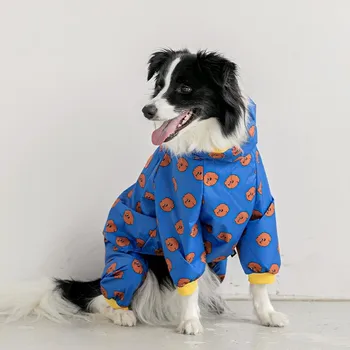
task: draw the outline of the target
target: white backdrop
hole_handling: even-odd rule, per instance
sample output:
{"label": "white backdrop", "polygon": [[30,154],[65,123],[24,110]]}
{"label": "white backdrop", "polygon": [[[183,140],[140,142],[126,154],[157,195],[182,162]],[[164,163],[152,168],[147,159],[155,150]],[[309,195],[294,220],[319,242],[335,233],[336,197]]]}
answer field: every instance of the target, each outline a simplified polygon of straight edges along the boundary
{"label": "white backdrop", "polygon": [[[238,63],[246,90],[257,103],[260,140],[260,146],[278,207],[279,228],[284,265],[277,283],[271,290],[278,295],[335,298],[350,298],[350,262],[349,255],[350,235],[348,221],[350,188],[349,153],[344,140],[349,137],[350,115],[347,104],[350,100],[350,4],[348,0],[338,1],[301,0],[290,2],[276,0],[254,1],[153,1],[31,0],[4,1],[0,3],[0,275],[1,281],[37,278],[44,275],[66,277],[94,278],[100,275],[103,262],[103,241],[101,233],[108,211],[117,194],[134,181],[153,148],[150,141],[151,126],[139,113],[147,98],[150,87],[146,83],[146,62],[150,53],[162,46],[218,49]],[[236,258],[230,264],[230,273],[223,287],[224,294],[247,294],[247,283]]]}

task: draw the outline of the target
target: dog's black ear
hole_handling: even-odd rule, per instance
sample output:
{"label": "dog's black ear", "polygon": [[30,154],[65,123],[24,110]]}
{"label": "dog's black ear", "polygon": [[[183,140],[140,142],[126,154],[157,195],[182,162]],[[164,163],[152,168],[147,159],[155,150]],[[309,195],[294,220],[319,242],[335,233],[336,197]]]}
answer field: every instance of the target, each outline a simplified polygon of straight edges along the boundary
{"label": "dog's black ear", "polygon": [[223,88],[222,95],[227,107],[227,111],[225,115],[225,123],[228,127],[227,131],[228,130],[232,130],[233,124],[237,126],[236,122],[242,117],[245,112],[245,105],[243,97],[238,83],[237,74],[237,66],[232,62],[227,61],[223,68]]}
{"label": "dog's black ear", "polygon": [[201,69],[206,72],[216,86],[221,92],[222,98],[224,103],[225,111],[224,115],[219,117],[224,120],[224,127],[223,131],[228,134],[232,132],[237,124],[237,122],[244,112],[245,110],[245,106],[237,78],[237,68],[236,64],[228,60],[219,54],[214,52],[199,51],[197,55],[199,64]]}
{"label": "dog's black ear", "polygon": [[164,49],[164,50],[156,52],[153,53],[150,58],[148,62],[148,73],[147,80],[150,80],[155,74],[159,72],[161,68],[167,61],[169,59],[175,55],[175,51],[168,49]]}

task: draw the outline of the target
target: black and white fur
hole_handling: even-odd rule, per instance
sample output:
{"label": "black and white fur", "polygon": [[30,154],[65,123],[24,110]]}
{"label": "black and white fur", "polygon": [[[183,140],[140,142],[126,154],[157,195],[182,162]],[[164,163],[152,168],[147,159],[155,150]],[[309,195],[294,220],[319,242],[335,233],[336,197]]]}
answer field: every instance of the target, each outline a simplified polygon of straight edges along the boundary
{"label": "black and white fur", "polygon": [[[184,154],[194,150],[210,152],[216,149],[225,150],[234,146],[239,147],[246,141],[248,117],[246,110],[247,100],[238,82],[236,65],[218,54],[201,51],[194,55],[185,50],[177,51],[165,50],[153,54],[149,60],[148,81],[155,76],[155,89],[150,103],[144,107],[143,111],[146,117],[151,120],[158,126],[164,122],[177,117],[183,112],[189,110],[194,112],[190,122],[168,141],[163,144],[176,155]],[[228,311],[226,304],[216,291],[219,286],[219,282],[215,274],[208,267],[199,281],[199,289],[190,296],[179,296],[172,283],[163,257],[147,256],[149,271],[144,283],[134,295],[131,310],[116,310],[109,307],[100,291],[100,280],[85,282],[49,279],[33,284],[10,288],[0,292],[0,314],[8,316],[11,321],[30,314],[46,317],[57,322],[67,321],[67,317],[91,318],[91,314],[101,314],[116,324],[123,326],[135,326],[137,321],[148,324],[159,325],[167,323],[177,324],[179,333],[190,334],[200,334],[203,330],[200,319],[200,311],[220,313]],[[262,325],[282,327],[289,322],[286,316],[274,310],[269,298],[266,285],[251,285],[250,289],[256,314]]]}

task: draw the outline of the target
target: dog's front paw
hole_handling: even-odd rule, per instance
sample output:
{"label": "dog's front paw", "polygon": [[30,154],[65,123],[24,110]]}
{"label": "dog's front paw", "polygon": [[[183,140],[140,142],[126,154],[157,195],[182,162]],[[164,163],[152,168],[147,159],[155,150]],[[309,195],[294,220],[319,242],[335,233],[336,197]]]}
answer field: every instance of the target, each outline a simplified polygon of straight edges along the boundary
{"label": "dog's front paw", "polygon": [[177,329],[178,333],[189,335],[197,335],[203,333],[203,327],[199,319],[195,318],[196,319],[192,319],[186,320],[181,322]]}
{"label": "dog's front paw", "polygon": [[288,325],[289,323],[288,317],[284,314],[279,312],[274,311],[271,311],[267,312],[262,312],[258,314],[258,318],[259,318],[261,324],[268,327],[283,327]]}
{"label": "dog's front paw", "polygon": [[125,310],[119,309],[117,310],[109,307],[105,315],[111,320],[112,320],[114,324],[127,327],[131,327],[136,325],[136,317],[133,311],[129,310]]}

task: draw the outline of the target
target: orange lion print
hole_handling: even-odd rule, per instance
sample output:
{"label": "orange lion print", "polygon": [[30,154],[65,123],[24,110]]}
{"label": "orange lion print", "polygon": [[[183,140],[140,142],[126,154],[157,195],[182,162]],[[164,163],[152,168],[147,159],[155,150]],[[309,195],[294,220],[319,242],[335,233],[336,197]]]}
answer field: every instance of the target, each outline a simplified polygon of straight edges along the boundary
{"label": "orange lion print", "polygon": [[188,166],[188,161],[184,158],[180,157],[182,158],[179,158],[177,163],[177,167],[180,172],[183,172],[187,170]]}
{"label": "orange lion print", "polygon": [[129,245],[130,244],[130,240],[128,238],[124,237],[117,237],[116,240],[116,245],[121,246],[119,247],[124,247]]}
{"label": "orange lion print", "polygon": [[190,236],[194,238],[195,237],[196,237],[199,231],[198,230],[198,224],[194,224],[191,230]]}
{"label": "orange lion print", "polygon": [[128,198],[131,198],[133,194],[133,190],[130,190],[127,195]]}
{"label": "orange lion print", "polygon": [[175,193],[176,191],[177,193],[178,187],[177,182],[175,178],[173,176],[172,180]]}
{"label": "orange lion print", "polygon": [[179,249],[179,244],[177,240],[174,238],[173,237],[166,239],[166,241],[165,242],[167,247],[170,252],[174,252]]}
{"label": "orange lion print", "polygon": [[183,198],[183,202],[185,206],[185,207],[190,209],[194,207],[195,207],[196,203],[197,203],[195,197],[190,193],[186,193],[188,194],[185,194]]}
{"label": "orange lion print", "polygon": [[153,158],[153,155],[151,155],[148,159],[144,167],[144,168],[148,168],[148,167],[150,164]]}
{"label": "orange lion print", "polygon": [[204,244],[206,254],[210,254],[212,251],[212,243],[209,241],[205,241]]}
{"label": "orange lion print", "polygon": [[100,289],[103,296],[107,299],[108,299],[108,294],[106,290],[106,289],[101,286]]}
{"label": "orange lion print", "polygon": [[254,125],[250,127],[249,131],[249,135],[252,137],[256,136],[255,135],[255,126]]}
{"label": "orange lion print", "polygon": [[220,159],[224,158],[224,154],[222,153],[213,152],[209,153],[209,156],[214,159]]}
{"label": "orange lion print", "polygon": [[113,204],[112,207],[113,208],[120,202],[120,198],[117,198]]}
{"label": "orange lion print", "polygon": [[187,254],[185,258],[188,263],[192,263],[195,257],[195,253],[194,252],[190,252],[192,253]]}
{"label": "orange lion print", "polygon": [[178,234],[181,235],[184,233],[184,225],[182,220],[180,220],[175,224],[175,228]]}
{"label": "orange lion print", "polygon": [[224,256],[220,256],[214,259],[213,260],[214,263],[216,263],[224,260],[228,257]]}
{"label": "orange lion print", "polygon": [[236,187],[239,183],[240,180],[238,176],[233,174],[231,175],[226,179],[224,183],[227,188],[232,189]]}
{"label": "orange lion print", "polygon": [[116,279],[122,279],[124,274],[124,272],[120,270],[119,270],[117,271],[113,274],[113,277]]}
{"label": "orange lion print", "polygon": [[141,214],[142,212],[141,206],[141,202],[139,200],[136,204],[136,209],[135,207],[136,211],[137,212]]}
{"label": "orange lion print", "polygon": [[237,156],[238,155],[242,152],[241,149],[237,148],[239,147],[234,146],[232,150],[232,152],[233,156]]}
{"label": "orange lion print", "polygon": [[272,239],[270,235],[269,234],[264,232],[265,233],[261,233],[256,239],[256,243],[257,242],[259,246],[263,247],[267,247],[271,242]]}
{"label": "orange lion print", "polygon": [[186,278],[181,278],[180,280],[179,278],[177,285],[179,288],[183,287],[187,284],[190,283],[190,279]]}
{"label": "orange lion print", "polygon": [[262,182],[260,182],[258,189],[258,192],[261,196],[262,194]]}
{"label": "orange lion print", "polygon": [[246,197],[248,201],[252,201],[255,196],[256,192],[256,188],[255,187],[251,187],[246,193]]}
{"label": "orange lion print", "polygon": [[151,238],[155,238],[157,234],[157,230],[155,229],[149,231],[149,235]]}
{"label": "orange lion print", "polygon": [[260,273],[262,270],[261,264],[260,266],[259,264],[254,262],[250,262],[248,265],[248,268],[254,272],[256,273]]}
{"label": "orange lion print", "polygon": [[126,210],[124,213],[123,218],[125,223],[129,225],[132,225],[134,222],[134,218],[132,212],[130,210]]}
{"label": "orange lion print", "polygon": [[251,218],[252,222],[253,220],[257,220],[259,219],[263,217],[261,216],[263,216],[261,212],[257,210],[253,210]]}
{"label": "orange lion print", "polygon": [[204,176],[204,184],[209,187],[215,185],[217,182],[219,178],[217,174],[213,172],[207,172]]}
{"label": "orange lion print", "polygon": [[236,216],[235,221],[235,223],[241,225],[239,224],[243,224],[248,220],[249,216],[247,212],[241,212]]}
{"label": "orange lion print", "polygon": [[119,291],[114,291],[114,297],[117,298],[122,301],[123,299],[124,301],[124,293]]}
{"label": "orange lion print", "polygon": [[115,271],[117,265],[116,263],[112,263],[108,268],[106,271],[107,274],[110,274]]}
{"label": "orange lion print", "polygon": [[153,194],[149,192],[145,192],[145,193],[144,197],[149,200],[155,200],[155,198],[154,194]]}
{"label": "orange lion print", "polygon": [[276,264],[272,264],[269,270],[269,273],[273,274],[277,274],[279,271],[279,266]]}
{"label": "orange lion print", "polygon": [[206,253],[204,250],[200,257],[201,262],[206,263]]}
{"label": "orange lion print", "polygon": [[164,256],[164,253],[162,248],[159,248],[155,250],[155,255],[158,256]]}
{"label": "orange lion print", "polygon": [[113,220],[108,220],[106,224],[106,232],[110,233],[117,232],[117,227],[114,222]]}
{"label": "orange lion print", "polygon": [[164,167],[168,166],[171,162],[171,156],[170,158],[169,154],[166,153],[163,158],[160,164],[160,166]]}
{"label": "orange lion print", "polygon": [[226,243],[230,242],[232,238],[232,234],[224,232],[221,232],[217,237],[217,238],[226,242]]}
{"label": "orange lion print", "polygon": [[252,158],[251,154],[247,154],[249,155],[242,157],[244,156],[242,156],[236,159],[238,160],[235,161],[240,161],[241,165],[246,166],[250,164]]}
{"label": "orange lion print", "polygon": [[172,269],[172,264],[170,259],[166,258],[166,262],[169,273]]}
{"label": "orange lion print", "polygon": [[193,171],[193,175],[196,180],[203,180],[204,177],[203,174],[204,171],[203,166],[197,166]]}
{"label": "orange lion print", "polygon": [[144,174],[141,174],[139,177],[138,182],[141,188],[144,188],[146,183],[146,178]]}
{"label": "orange lion print", "polygon": [[135,273],[140,274],[144,273],[143,272],[143,267],[141,263],[138,259],[134,259],[132,263],[132,267]]}
{"label": "orange lion print", "polygon": [[142,248],[145,244],[145,241],[141,239],[137,238],[139,239],[136,239],[136,244],[138,248]]}
{"label": "orange lion print", "polygon": [[217,206],[214,210],[215,215],[218,217],[223,217],[228,214],[229,210],[229,207],[225,204],[221,204]]}
{"label": "orange lion print", "polygon": [[175,206],[173,200],[169,198],[165,198],[160,202],[160,206],[163,211],[168,212],[172,211],[173,210]]}
{"label": "orange lion print", "polygon": [[267,210],[266,214],[264,214],[268,217],[271,217],[275,212],[275,207],[274,203],[271,203],[268,209]]}
{"label": "orange lion print", "polygon": [[260,163],[259,155],[259,151],[257,150],[255,154],[256,156],[256,162],[259,163]]}

